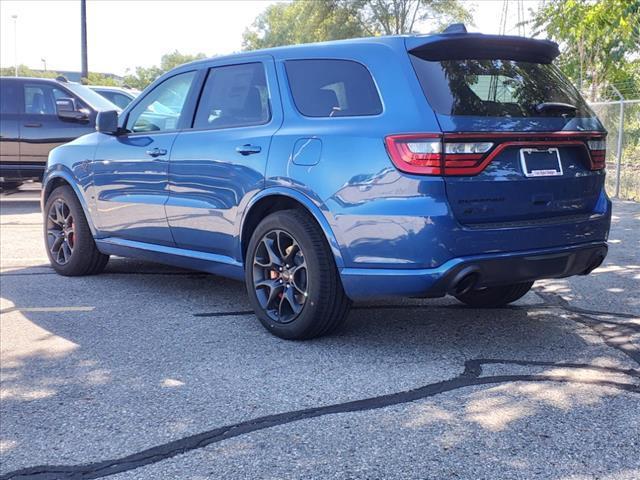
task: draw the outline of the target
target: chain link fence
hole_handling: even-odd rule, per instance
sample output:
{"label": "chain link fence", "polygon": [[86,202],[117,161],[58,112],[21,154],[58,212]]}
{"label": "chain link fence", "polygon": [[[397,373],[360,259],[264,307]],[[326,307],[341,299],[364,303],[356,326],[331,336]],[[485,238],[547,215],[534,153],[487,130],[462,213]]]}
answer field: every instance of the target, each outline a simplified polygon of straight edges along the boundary
{"label": "chain link fence", "polygon": [[607,191],[610,196],[628,200],[640,201],[640,100],[624,100],[622,101],[594,102],[590,105],[604,125],[608,131],[607,144]]}

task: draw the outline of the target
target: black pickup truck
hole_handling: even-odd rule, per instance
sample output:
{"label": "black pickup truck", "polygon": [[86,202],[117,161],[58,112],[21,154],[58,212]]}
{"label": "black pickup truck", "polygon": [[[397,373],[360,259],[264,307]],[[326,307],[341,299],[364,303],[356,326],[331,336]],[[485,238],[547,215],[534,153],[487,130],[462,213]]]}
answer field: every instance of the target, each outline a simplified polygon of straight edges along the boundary
{"label": "black pickup truck", "polygon": [[0,77],[0,188],[5,189],[15,188],[27,180],[40,180],[45,169],[49,152],[55,147],[95,130],[95,120],[98,112],[104,110],[121,110],[98,93],[82,85],[68,82],[63,79],[53,79],[10,77]]}

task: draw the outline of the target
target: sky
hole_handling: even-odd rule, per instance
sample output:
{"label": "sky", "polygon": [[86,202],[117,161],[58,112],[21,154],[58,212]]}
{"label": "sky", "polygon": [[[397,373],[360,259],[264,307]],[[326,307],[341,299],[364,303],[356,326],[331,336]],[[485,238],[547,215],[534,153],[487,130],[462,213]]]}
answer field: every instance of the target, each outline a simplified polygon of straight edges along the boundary
{"label": "sky", "polygon": [[[162,55],[176,50],[186,54],[204,53],[208,55],[225,54],[241,50],[243,33],[246,27],[251,25],[258,14],[275,1],[223,0],[206,1],[132,0],[87,0],[88,60],[90,71],[122,75],[134,71],[136,66],[147,67],[158,64]],[[0,0],[0,66],[9,67],[15,64],[14,46],[17,46],[17,63],[36,69],[43,69],[45,59],[48,70],[80,71],[80,0],[45,1],[27,0]],[[472,30],[487,33],[499,33],[503,0],[464,0],[465,6],[473,8],[475,25]],[[507,33],[517,34],[517,1],[510,0],[508,14]],[[525,0],[524,5],[527,18],[529,8],[537,6],[539,0]],[[17,15],[17,41],[14,41],[14,22],[13,15]]]}

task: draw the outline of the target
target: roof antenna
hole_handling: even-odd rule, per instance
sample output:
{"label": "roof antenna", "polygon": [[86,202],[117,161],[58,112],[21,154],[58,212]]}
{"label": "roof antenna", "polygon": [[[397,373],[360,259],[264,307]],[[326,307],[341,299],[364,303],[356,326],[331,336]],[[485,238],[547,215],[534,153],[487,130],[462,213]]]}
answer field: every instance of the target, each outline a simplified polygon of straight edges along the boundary
{"label": "roof antenna", "polygon": [[465,23],[456,23],[448,26],[442,33],[445,34],[467,33],[467,30],[464,24]]}

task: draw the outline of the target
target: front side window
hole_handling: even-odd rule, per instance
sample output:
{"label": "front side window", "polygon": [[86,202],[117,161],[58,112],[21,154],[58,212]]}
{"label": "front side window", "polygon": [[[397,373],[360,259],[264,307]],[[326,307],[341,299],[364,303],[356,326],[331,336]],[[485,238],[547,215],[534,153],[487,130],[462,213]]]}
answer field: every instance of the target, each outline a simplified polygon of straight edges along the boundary
{"label": "front side window", "polygon": [[270,119],[269,97],[264,68],[261,63],[251,63],[246,64],[218,67],[210,69],[199,103],[194,123],[194,128],[201,128],[214,129],[258,125],[267,123]]}
{"label": "front side window", "polygon": [[129,115],[126,128],[132,132],[157,132],[173,130],[177,128],[192,83],[195,76],[195,70],[173,76],[156,87],[133,108]]}
{"label": "front side window", "polygon": [[[48,85],[38,85],[33,84],[24,86],[24,110],[26,114],[37,115],[55,115],[57,114],[55,101],[62,98],[71,98],[75,100],[70,94],[58,88]],[[82,108],[85,106],[77,101],[76,108]]]}
{"label": "front side window", "polygon": [[310,117],[330,117],[376,115],[382,113],[382,106],[378,93],[371,75],[365,66],[357,62],[346,60],[311,59],[307,60],[290,60],[285,63],[289,83],[296,107],[301,114]]}

